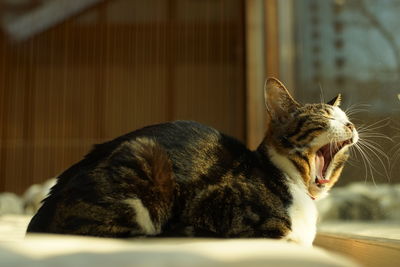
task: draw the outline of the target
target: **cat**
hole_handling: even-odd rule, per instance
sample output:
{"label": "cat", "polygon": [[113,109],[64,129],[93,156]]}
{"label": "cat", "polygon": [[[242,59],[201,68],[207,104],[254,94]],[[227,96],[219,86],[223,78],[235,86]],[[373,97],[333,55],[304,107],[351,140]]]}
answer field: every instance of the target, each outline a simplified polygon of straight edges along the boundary
{"label": "cat", "polygon": [[164,236],[218,237],[260,237],[281,239],[311,246],[316,232],[317,211],[314,200],[323,197],[337,181],[348,156],[348,148],[357,142],[359,137],[356,129],[339,106],[341,100],[339,95],[327,103],[309,104],[302,105],[295,101],[281,82],[274,78],[268,78],[265,84],[264,91],[268,127],[264,138],[256,150],[251,151],[239,141],[212,128],[192,121],[178,121],[149,126],[132,132],[105,143],[96,146],[85,158],[62,173],[41,207],[29,223],[27,233],[37,232],[85,235],[107,237]]}

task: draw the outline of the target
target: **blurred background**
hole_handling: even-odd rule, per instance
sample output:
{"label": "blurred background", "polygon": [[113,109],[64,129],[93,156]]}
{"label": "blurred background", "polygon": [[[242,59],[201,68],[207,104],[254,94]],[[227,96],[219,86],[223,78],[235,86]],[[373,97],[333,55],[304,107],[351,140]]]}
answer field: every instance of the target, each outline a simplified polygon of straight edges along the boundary
{"label": "blurred background", "polygon": [[[384,183],[400,183],[399,154],[395,152],[400,132],[400,39],[399,0],[196,0],[0,0],[0,190],[21,193],[32,184],[42,182],[57,175],[86,154],[93,144],[105,141],[146,125],[180,119],[194,120],[210,125],[247,143],[251,148],[255,148],[262,138],[265,128],[262,85],[267,76],[275,76],[282,80],[300,103],[328,101],[339,93],[343,95],[343,109],[349,108],[356,126],[367,125],[363,136],[371,141],[364,149],[370,159],[369,163],[356,154],[339,182],[343,185],[353,181]],[[383,134],[393,138],[393,142],[381,136]]]}

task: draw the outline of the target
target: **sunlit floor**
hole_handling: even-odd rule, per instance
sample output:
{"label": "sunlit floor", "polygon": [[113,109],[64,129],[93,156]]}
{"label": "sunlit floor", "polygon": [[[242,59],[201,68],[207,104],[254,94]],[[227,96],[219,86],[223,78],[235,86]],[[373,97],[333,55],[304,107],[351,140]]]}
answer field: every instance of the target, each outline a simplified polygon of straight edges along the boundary
{"label": "sunlit floor", "polygon": [[364,221],[354,222],[328,222],[324,223],[319,226],[319,231],[321,232],[335,234],[353,235],[365,237],[382,238],[396,240],[400,241],[400,224],[396,221],[380,221],[376,222]]}
{"label": "sunlit floor", "polygon": [[171,239],[112,239],[69,236],[47,235],[32,235],[25,237],[25,230],[30,217],[17,215],[0,216],[0,257],[5,266],[54,266],[62,264],[64,266],[120,266],[124,265],[137,266],[256,266],[359,266],[349,259],[316,247],[308,248],[281,241],[261,239],[195,239],[191,238]]}

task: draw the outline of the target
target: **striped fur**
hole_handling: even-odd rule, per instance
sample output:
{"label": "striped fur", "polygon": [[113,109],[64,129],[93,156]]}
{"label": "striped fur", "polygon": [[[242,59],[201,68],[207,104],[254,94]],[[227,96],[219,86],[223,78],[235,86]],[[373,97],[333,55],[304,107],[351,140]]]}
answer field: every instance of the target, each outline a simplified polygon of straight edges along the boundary
{"label": "striped fur", "polygon": [[[347,148],[358,140],[357,132],[344,113],[337,106],[340,98],[333,99],[329,104],[313,104],[301,105],[296,102],[280,82],[274,79],[268,79],[265,88],[266,109],[269,115],[267,133],[256,151],[251,151],[238,141],[212,128],[191,121],[178,121],[145,127],[95,147],[85,158],[68,169],[58,177],[58,181],[29,225],[28,232],[39,232],[88,235],[108,237],[158,236],[255,237],[281,238],[310,246],[315,234],[316,212],[313,199],[323,196],[337,180],[347,158]],[[332,158],[326,170],[319,162],[327,162]],[[335,151],[329,156],[325,151]],[[333,147],[328,149],[330,142]]]}
{"label": "striped fur", "polygon": [[[333,105],[321,103],[301,105],[291,98],[286,88],[278,81],[274,80],[269,85],[270,89],[286,94],[285,98],[287,103],[285,103],[286,108],[278,113],[273,113],[269,112],[270,116],[268,130],[262,144],[266,147],[270,154],[278,154],[287,159],[286,163],[273,162],[277,165],[281,165],[280,169],[287,173],[293,173],[289,176],[293,177],[295,172],[302,177],[304,183],[308,189],[308,193],[314,198],[318,198],[324,196],[327,192],[337,181],[348,157],[348,147],[358,141],[358,134],[346,115],[338,106],[341,99],[340,95],[329,102]],[[345,146],[335,154],[326,172],[326,178],[329,182],[318,186],[315,182],[316,172],[315,162],[316,152],[324,145],[330,144],[334,148],[338,142],[349,140],[349,144]],[[278,93],[276,93],[277,97],[270,99],[266,96],[266,106],[271,109],[276,110],[273,106],[280,102]],[[278,158],[276,155],[271,158]]]}

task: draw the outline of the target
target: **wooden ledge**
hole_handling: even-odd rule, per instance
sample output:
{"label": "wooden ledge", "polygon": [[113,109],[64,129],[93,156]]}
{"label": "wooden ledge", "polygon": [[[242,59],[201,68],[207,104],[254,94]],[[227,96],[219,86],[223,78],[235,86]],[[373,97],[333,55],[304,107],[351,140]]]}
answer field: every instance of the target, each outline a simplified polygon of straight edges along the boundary
{"label": "wooden ledge", "polygon": [[319,232],[315,240],[314,245],[324,248],[328,250],[337,252],[350,257],[364,266],[371,266],[391,267],[400,266],[400,240],[386,238],[370,237],[342,233],[338,234]]}

